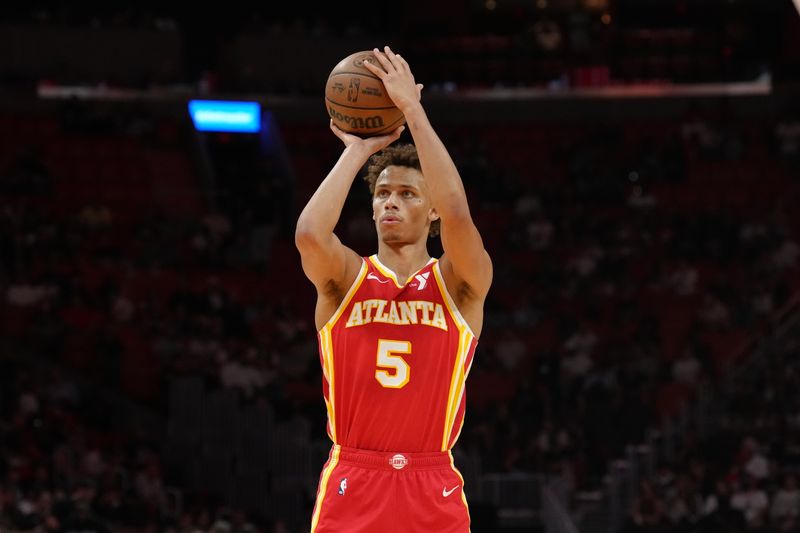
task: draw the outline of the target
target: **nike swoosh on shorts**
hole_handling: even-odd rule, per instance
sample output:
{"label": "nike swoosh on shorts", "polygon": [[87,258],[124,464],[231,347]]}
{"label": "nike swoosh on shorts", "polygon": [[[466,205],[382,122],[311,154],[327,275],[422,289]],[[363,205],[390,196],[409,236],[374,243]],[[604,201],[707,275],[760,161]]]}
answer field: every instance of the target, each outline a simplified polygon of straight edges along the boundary
{"label": "nike swoosh on shorts", "polygon": [[443,497],[447,497],[451,495],[455,490],[459,488],[459,485],[456,485],[456,486],[449,490],[449,492],[444,486],[442,493]]}

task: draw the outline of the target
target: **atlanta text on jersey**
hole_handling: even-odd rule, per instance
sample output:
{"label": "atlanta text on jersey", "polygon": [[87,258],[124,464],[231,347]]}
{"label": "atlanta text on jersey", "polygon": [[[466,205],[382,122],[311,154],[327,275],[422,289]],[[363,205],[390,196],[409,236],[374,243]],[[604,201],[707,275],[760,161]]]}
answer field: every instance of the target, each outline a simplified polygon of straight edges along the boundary
{"label": "atlanta text on jersey", "polygon": [[420,324],[437,328],[447,331],[448,328],[442,304],[423,300],[405,301],[388,301],[380,299],[369,299],[362,301],[358,301],[353,304],[352,310],[346,324],[347,328],[366,325],[371,322],[404,325]]}

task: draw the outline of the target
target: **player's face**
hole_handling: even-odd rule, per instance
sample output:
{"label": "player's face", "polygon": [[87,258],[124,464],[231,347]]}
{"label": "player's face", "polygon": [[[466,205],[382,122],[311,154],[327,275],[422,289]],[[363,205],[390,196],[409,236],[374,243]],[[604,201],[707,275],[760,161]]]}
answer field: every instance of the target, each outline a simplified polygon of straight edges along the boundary
{"label": "player's face", "polygon": [[379,236],[385,243],[410,243],[427,238],[430,222],[437,219],[438,215],[431,206],[427,186],[421,172],[410,167],[390,166],[381,172],[376,182],[373,198],[373,216]]}

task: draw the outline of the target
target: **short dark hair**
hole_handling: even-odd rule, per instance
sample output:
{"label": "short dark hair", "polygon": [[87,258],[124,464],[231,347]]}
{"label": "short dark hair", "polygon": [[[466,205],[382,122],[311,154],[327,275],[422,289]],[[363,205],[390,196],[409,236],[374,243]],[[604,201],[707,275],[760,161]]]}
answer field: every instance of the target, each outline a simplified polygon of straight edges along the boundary
{"label": "short dark hair", "polygon": [[[413,168],[421,172],[421,167],[417,151],[415,145],[408,143],[391,145],[371,156],[368,162],[367,172],[363,179],[368,183],[370,194],[374,195],[376,183],[381,172],[389,166],[400,166]],[[431,222],[429,229],[429,237],[434,237],[439,235],[440,231],[441,220],[438,219]]]}

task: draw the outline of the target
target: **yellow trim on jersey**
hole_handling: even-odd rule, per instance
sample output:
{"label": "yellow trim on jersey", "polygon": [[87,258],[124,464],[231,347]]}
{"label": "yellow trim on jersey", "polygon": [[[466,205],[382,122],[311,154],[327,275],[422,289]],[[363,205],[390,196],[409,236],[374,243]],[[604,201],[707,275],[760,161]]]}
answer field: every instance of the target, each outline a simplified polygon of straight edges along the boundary
{"label": "yellow trim on jersey", "polygon": [[336,438],[334,408],[334,397],[332,364],[332,360],[328,346],[328,342],[329,332],[324,329],[319,332],[319,337],[323,359],[323,372],[328,384],[328,397],[324,398],[329,422],[332,441],[336,443]]}
{"label": "yellow trim on jersey", "polygon": [[[457,403],[457,406],[461,401],[461,396],[462,396],[466,385],[466,381],[470,372],[473,363],[475,359],[474,354],[470,360],[469,364],[464,371],[463,383],[463,387],[462,392]],[[458,431],[454,438],[452,439],[453,445],[457,442],[463,429],[465,416],[461,418],[461,422]],[[468,343],[465,352],[465,356],[468,356],[472,346],[472,342],[474,338],[471,338]],[[456,411],[453,416],[458,412]]]}
{"label": "yellow trim on jersey", "polygon": [[326,407],[330,423],[333,443],[337,442],[335,411],[335,380],[333,358],[333,351],[330,331],[326,326],[320,333],[320,338],[322,347],[323,357],[328,369],[328,399],[326,399]]}
{"label": "yellow trim on jersey", "polygon": [[474,354],[473,355],[473,356],[469,363],[468,367],[466,369],[465,375],[465,379],[466,379],[470,372],[472,365],[473,364],[475,359]]}
{"label": "yellow trim on jersey", "polygon": [[344,311],[363,282],[368,271],[368,267],[365,261],[362,258],[362,265],[356,278],[348,291],[337,309],[325,325],[320,330],[320,332],[325,329],[331,329]]}
{"label": "yellow trim on jersey", "polygon": [[452,469],[457,475],[461,481],[461,499],[465,506],[467,513],[470,524],[471,520],[468,503],[466,499],[464,483],[464,479],[461,473],[456,467],[454,463],[454,458],[451,451],[447,451],[450,459],[450,465]]}
{"label": "yellow trim on jersey", "polygon": [[446,411],[446,418],[441,451],[448,451],[450,438],[455,422],[455,418],[465,389],[467,371],[464,366],[474,338],[474,334],[468,324],[458,310],[447,289],[440,270],[440,264],[437,262],[432,269],[438,287],[450,315],[459,330],[459,341],[457,350],[455,366],[452,374]]}
{"label": "yellow trim on jersey", "polygon": [[338,462],[340,451],[340,446],[334,445],[330,462],[323,472],[317,497],[311,525],[310,533],[314,533],[316,527],[317,527],[322,507],[326,493],[329,479]]}
{"label": "yellow trim on jersey", "polygon": [[328,365],[327,355],[324,349],[322,349],[322,332],[318,332],[318,338],[320,345],[321,349],[322,363],[322,368],[323,376],[326,381],[330,382],[329,378]]}
{"label": "yellow trim on jersey", "polygon": [[325,403],[328,419],[330,423],[330,432],[329,436],[334,443],[336,442],[335,431],[335,424],[333,414],[333,408],[330,402],[325,398]]}
{"label": "yellow trim on jersey", "polygon": [[468,329],[460,329],[459,342],[451,382],[446,413],[446,418],[441,451],[448,451],[450,438],[455,423],[455,419],[460,405],[466,383],[466,377],[464,373],[465,360],[471,344],[472,335]]}
{"label": "yellow trim on jersey", "polygon": [[397,288],[401,288],[405,285],[401,285],[397,279],[395,273],[383,265],[379,260],[375,254],[369,257],[371,262],[379,272],[380,272],[386,277],[392,280]]}
{"label": "yellow trim on jersey", "polygon": [[[331,392],[330,385],[331,380],[330,380],[328,368],[328,359],[326,351],[323,347],[324,340],[322,332],[318,332],[318,340],[320,347],[321,361],[323,376],[329,387],[328,395],[330,396]],[[331,439],[335,441],[333,438],[332,415],[332,408],[328,397],[326,397],[323,390],[323,399],[325,404],[328,420],[331,424],[331,428],[330,435]]]}
{"label": "yellow trim on jersey", "polygon": [[335,377],[332,342],[330,332],[325,332],[329,364],[329,372],[330,376],[329,389],[329,395],[331,406],[331,430],[334,444],[338,443],[338,438],[336,414]]}
{"label": "yellow trim on jersey", "polygon": [[318,332],[319,339],[323,362],[322,366],[324,375],[328,382],[328,398],[325,398],[326,409],[330,425],[332,441],[336,444],[335,397],[335,382],[333,352],[331,336],[331,331],[363,282],[368,271],[368,267],[366,261],[362,259],[362,265],[356,278],[332,317],[328,321]]}
{"label": "yellow trim on jersey", "polygon": [[468,323],[463,317],[454,302],[445,284],[440,268],[440,263],[437,261],[432,270],[438,286],[445,302],[447,308],[454,320],[459,325],[459,329],[464,328],[468,329],[471,335],[475,337],[474,333]]}
{"label": "yellow trim on jersey", "polygon": [[378,271],[388,278],[392,280],[397,288],[403,288],[407,284],[414,279],[418,273],[433,262],[439,262],[435,258],[431,258],[426,264],[408,277],[404,284],[400,284],[395,273],[381,262],[377,256],[377,254],[374,254],[368,258]]}

